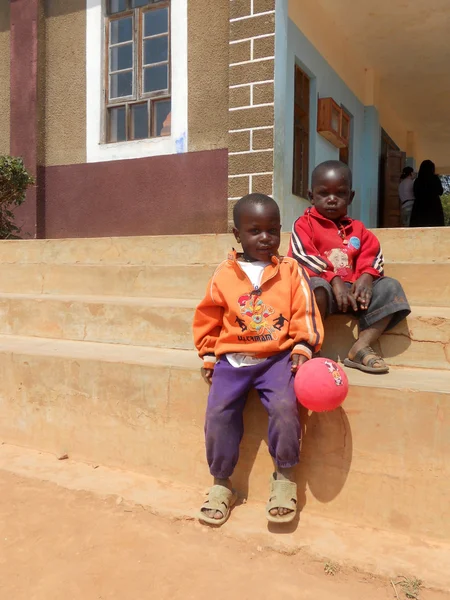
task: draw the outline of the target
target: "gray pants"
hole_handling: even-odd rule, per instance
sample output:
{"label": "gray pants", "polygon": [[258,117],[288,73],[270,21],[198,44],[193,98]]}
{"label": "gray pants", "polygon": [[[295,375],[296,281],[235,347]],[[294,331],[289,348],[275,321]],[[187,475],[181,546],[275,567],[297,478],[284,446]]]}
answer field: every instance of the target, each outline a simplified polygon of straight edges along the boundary
{"label": "gray pants", "polygon": [[412,210],[414,205],[414,200],[412,200],[404,203],[401,207],[401,217],[402,227],[408,227],[410,226],[410,222]]}
{"label": "gray pants", "polygon": [[[373,295],[367,310],[354,312],[351,308],[347,314],[352,314],[358,318],[361,331],[365,330],[387,316],[392,315],[391,321],[386,329],[386,331],[391,329],[409,315],[411,310],[402,287],[400,283],[396,280],[388,277],[382,277],[373,281]],[[319,288],[324,289],[327,295],[327,316],[331,314],[335,314],[339,312],[333,292],[332,287],[326,280],[318,277],[312,277],[309,282],[313,291]],[[350,288],[352,284],[345,283]]]}

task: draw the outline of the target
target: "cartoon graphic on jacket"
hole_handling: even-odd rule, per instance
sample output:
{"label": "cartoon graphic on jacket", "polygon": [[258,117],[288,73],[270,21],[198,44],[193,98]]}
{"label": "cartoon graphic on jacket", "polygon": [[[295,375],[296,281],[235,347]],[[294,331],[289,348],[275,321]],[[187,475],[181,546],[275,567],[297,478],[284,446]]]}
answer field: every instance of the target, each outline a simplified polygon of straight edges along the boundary
{"label": "cartoon graphic on jacket", "polygon": [[209,362],[208,355],[220,356],[231,353],[240,353],[260,358],[267,357],[291,349],[293,354],[301,354],[311,359],[312,353],[320,349],[323,338],[323,328],[314,297],[310,289],[307,275],[294,259],[287,257],[280,258],[272,257],[272,263],[265,267],[259,288],[254,289],[250,280],[238,262],[236,252],[234,251],[218,267],[208,284],[206,295],[197,308],[194,319],[194,340],[200,356]]}
{"label": "cartoon graphic on jacket", "polygon": [[367,273],[376,278],[383,276],[384,260],[380,244],[375,235],[366,229],[362,222],[345,217],[337,223],[320,215],[314,207],[310,207],[305,212],[294,224],[288,255],[294,257],[307,271],[310,276],[323,278],[330,282],[336,276],[340,276],[344,281],[354,283],[363,273]]}

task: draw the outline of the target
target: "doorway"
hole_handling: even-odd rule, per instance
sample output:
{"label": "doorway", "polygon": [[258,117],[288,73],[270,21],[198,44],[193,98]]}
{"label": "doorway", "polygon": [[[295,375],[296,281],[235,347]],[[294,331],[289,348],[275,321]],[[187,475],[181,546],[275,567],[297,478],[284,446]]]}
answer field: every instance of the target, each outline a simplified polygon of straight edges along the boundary
{"label": "doorway", "polygon": [[401,218],[398,188],[402,171],[405,164],[406,156],[389,136],[382,128],[381,137],[381,146],[379,170],[379,187],[378,220],[378,227],[387,228],[401,227]]}

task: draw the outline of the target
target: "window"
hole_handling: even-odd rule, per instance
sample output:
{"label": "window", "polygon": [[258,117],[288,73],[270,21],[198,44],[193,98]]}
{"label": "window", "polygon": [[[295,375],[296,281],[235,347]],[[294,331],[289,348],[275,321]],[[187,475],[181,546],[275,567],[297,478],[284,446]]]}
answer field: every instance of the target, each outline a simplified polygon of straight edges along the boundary
{"label": "window", "polygon": [[338,105],[332,98],[322,98],[318,100],[318,119],[317,130],[320,134],[323,137],[337,148],[342,148],[349,145],[350,129],[350,116],[343,107]]}
{"label": "window", "polygon": [[294,110],[294,141],[293,164],[293,184],[292,188],[293,194],[306,199],[307,195],[309,174],[309,132],[310,110],[310,81],[307,75],[297,66],[295,68],[295,87]]}
{"label": "window", "polygon": [[105,142],[119,142],[167,136],[171,133],[170,31],[170,2],[154,0],[107,0],[107,10],[105,40],[106,45],[105,126]]}

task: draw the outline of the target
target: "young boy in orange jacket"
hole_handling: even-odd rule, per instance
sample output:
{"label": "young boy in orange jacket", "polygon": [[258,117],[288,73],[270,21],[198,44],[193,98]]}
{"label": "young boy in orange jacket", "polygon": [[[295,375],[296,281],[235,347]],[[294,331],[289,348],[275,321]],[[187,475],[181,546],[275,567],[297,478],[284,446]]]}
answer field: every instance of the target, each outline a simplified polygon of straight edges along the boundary
{"label": "young boy in orange jacket", "polygon": [[248,392],[252,388],[256,389],[269,416],[269,450],[275,465],[266,517],[273,522],[290,522],[296,514],[297,491],[292,472],[299,459],[300,424],[293,382],[297,368],[321,348],[323,337],[323,326],[306,274],[293,258],[278,256],[281,229],[279,208],[273,198],[260,194],[250,194],[240,199],[234,207],[234,234],[244,251],[239,255],[234,250],[216,270],[207,287],[206,295],[197,308],[194,319],[194,340],[200,356],[204,361],[203,375],[211,384],[206,413],[205,431],[207,458],[214,483],[201,509],[200,518],[204,522],[219,525],[225,522],[236,499],[230,480],[238,460],[240,443],[243,433],[243,412]]}

